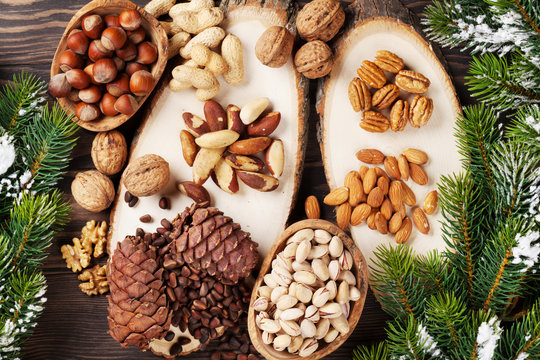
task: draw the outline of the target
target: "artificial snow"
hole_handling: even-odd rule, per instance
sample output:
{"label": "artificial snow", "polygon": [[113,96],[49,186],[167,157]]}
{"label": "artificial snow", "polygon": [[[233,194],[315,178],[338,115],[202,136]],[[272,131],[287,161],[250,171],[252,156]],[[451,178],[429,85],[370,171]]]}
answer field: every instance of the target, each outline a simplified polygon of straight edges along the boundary
{"label": "artificial snow", "polygon": [[12,165],[15,160],[16,156],[15,147],[13,141],[13,137],[5,133],[0,136],[0,175],[4,175]]}
{"label": "artificial snow", "polygon": [[427,332],[427,328],[420,323],[418,326],[417,334],[418,338],[417,344],[428,354],[432,356],[437,357],[441,354],[439,349],[437,349],[437,342],[434,341],[431,335]]}
{"label": "artificial snow", "polygon": [[524,360],[528,358],[529,356],[529,354],[525,352],[518,354],[518,357],[514,360]]}
{"label": "artificial snow", "polygon": [[512,250],[513,259],[512,262],[514,264],[523,264],[526,266],[520,271],[525,272],[530,268],[536,263],[538,262],[540,253],[540,243],[532,244],[540,239],[540,233],[536,231],[530,231],[525,235],[519,234],[516,239],[517,244]]}
{"label": "artificial snow", "polygon": [[497,319],[497,317],[492,317],[487,323],[483,322],[478,329],[478,333],[476,339],[478,360],[492,360],[494,352],[502,332],[502,328],[500,326],[500,320]]}

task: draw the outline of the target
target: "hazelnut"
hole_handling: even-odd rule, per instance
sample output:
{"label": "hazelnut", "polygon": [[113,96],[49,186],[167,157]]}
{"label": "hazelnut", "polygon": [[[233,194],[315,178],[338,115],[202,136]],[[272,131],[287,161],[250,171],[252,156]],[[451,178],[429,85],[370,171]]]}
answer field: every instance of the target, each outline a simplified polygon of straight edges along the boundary
{"label": "hazelnut", "polygon": [[116,130],[98,133],[95,137],[92,144],[91,153],[92,160],[97,170],[106,175],[114,175],[121,171],[126,161],[128,152],[126,140],[120,132]]}
{"label": "hazelnut", "polygon": [[79,91],[78,96],[80,100],[86,103],[97,103],[100,99],[102,95],[102,91],[99,87],[95,85],[92,85],[88,87]]}
{"label": "hazelnut", "polygon": [[135,30],[140,27],[142,21],[142,17],[138,11],[133,9],[128,9],[130,10],[124,10],[119,16],[120,25],[126,30],[130,30],[131,31]]}
{"label": "hazelnut", "polygon": [[131,77],[129,81],[129,86],[130,90],[134,95],[138,96],[142,96],[146,95],[152,91],[154,84],[154,80],[153,76],[149,71],[141,70],[134,73]]}
{"label": "hazelnut", "polygon": [[95,62],[96,61],[100,59],[112,57],[113,51],[106,49],[103,45],[100,40],[95,40],[90,43],[88,50],[88,56],[90,60]]}
{"label": "hazelnut", "polygon": [[114,107],[115,102],[118,99],[109,93],[104,93],[102,97],[100,102],[99,107],[102,113],[106,116],[114,116],[118,114],[118,112]]}
{"label": "hazelnut", "polygon": [[136,62],[130,62],[126,64],[125,71],[127,75],[132,76],[133,74],[134,73],[140,70],[144,70],[148,71],[149,69],[147,66]]}
{"label": "hazelnut", "polygon": [[107,15],[104,19],[107,28],[108,27],[120,27],[121,25],[120,26],[119,16],[111,15]]}
{"label": "hazelnut", "polygon": [[140,43],[137,47],[137,55],[136,62],[143,64],[150,64],[154,62],[157,58],[157,47],[153,43],[147,41]]}
{"label": "hazelnut", "polygon": [[145,196],[149,196],[157,193],[161,190],[168,184],[170,176],[169,163],[159,156],[154,154],[147,154],[130,162],[124,171],[122,176],[124,185],[131,194],[138,197]]}
{"label": "hazelnut", "polygon": [[73,29],[70,33],[67,38],[67,47],[76,53],[81,55],[85,55],[87,51],[89,44],[89,40],[82,30],[78,29]]}
{"label": "hazelnut", "polygon": [[79,94],[79,90],[73,89],[72,89],[67,96],[67,98],[68,100],[74,103],[78,103],[82,100],[79,97],[78,92]]}
{"label": "hazelnut", "polygon": [[125,67],[125,61],[116,56],[111,59],[115,62],[115,64],[118,72],[119,72],[123,71]]}
{"label": "hazelnut", "polygon": [[294,60],[296,68],[300,72],[306,77],[310,79],[314,79],[322,77],[326,75],[331,71],[333,64],[333,55],[332,51],[327,44],[319,40],[311,41],[303,45],[297,52]]}
{"label": "hazelnut", "polygon": [[118,97],[129,92],[130,90],[129,83],[130,85],[130,80],[128,75],[126,74],[120,74],[115,80],[111,82],[106,85],[107,91],[112,95],[116,97]]}
{"label": "hazelnut", "polygon": [[92,39],[98,39],[103,31],[105,25],[102,19],[99,15],[90,15],[83,18],[81,26],[83,31],[85,35]]}
{"label": "hazelnut", "polygon": [[65,97],[69,95],[72,88],[67,79],[66,74],[60,73],[51,78],[48,85],[48,89],[52,96],[59,98],[61,97]]}
{"label": "hazelnut", "polygon": [[89,86],[90,82],[90,77],[81,69],[73,69],[66,72],[66,77],[71,86],[77,89],[83,89]]}
{"label": "hazelnut", "polygon": [[93,71],[94,63],[92,63],[90,64],[84,68],[84,71],[90,78],[91,83],[95,85],[96,85],[100,84],[96,82],[93,77]]}
{"label": "hazelnut", "polygon": [[100,111],[95,104],[87,104],[83,102],[82,102],[78,104],[77,105],[75,109],[75,114],[79,120],[84,121],[92,121],[98,118],[100,114]]}
{"label": "hazelnut", "polygon": [[256,56],[262,64],[270,67],[277,68],[282,66],[287,63],[287,62],[290,57],[294,43],[294,37],[288,30],[283,27],[277,26],[272,26],[263,33],[258,40],[255,47],[255,52]]}
{"label": "hazelnut", "polygon": [[123,47],[127,39],[127,34],[122,28],[118,27],[109,27],[104,30],[101,36],[101,42],[104,47],[109,50],[115,50],[119,49]]}
{"label": "hazelnut", "polygon": [[134,44],[138,44],[142,42],[146,38],[146,34],[144,28],[140,27],[138,29],[131,31],[127,31],[128,40],[132,42]]}
{"label": "hazelnut", "polygon": [[129,41],[127,41],[123,47],[117,50],[116,51],[116,55],[121,59],[125,61],[129,61],[134,60],[137,56],[137,48],[135,44]]}
{"label": "hazelnut", "polygon": [[119,112],[126,115],[132,115],[137,110],[138,106],[137,99],[136,101],[135,97],[129,94],[124,94],[117,99],[114,105],[114,109]]}
{"label": "hazelnut", "polygon": [[108,208],[113,202],[115,194],[114,186],[112,182],[109,178],[98,171],[94,170],[77,173],[71,185],[72,194],[76,202],[85,209],[92,212],[99,212]]}
{"label": "hazelnut", "polygon": [[93,70],[93,77],[96,82],[101,83],[106,83],[110,82],[116,78],[117,74],[117,70],[116,65],[113,60],[108,58],[104,58],[99,60],[94,63]]}
{"label": "hazelnut", "polygon": [[59,65],[60,69],[64,72],[66,72],[72,69],[78,68],[82,68],[83,64],[83,62],[81,58],[71,50],[66,50],[60,55],[59,60]]}

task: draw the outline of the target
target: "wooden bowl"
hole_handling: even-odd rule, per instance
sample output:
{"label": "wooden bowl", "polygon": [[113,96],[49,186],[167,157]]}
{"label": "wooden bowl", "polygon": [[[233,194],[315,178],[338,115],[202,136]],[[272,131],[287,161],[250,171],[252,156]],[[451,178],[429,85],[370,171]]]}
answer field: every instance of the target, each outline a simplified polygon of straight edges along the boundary
{"label": "wooden bowl", "polygon": [[[368,269],[366,263],[362,254],[351,238],[342,230],[334,224],[325,220],[311,219],[297,222],[288,227],[275,242],[269,253],[264,260],[258,277],[253,288],[248,315],[248,328],[251,341],[259,353],[267,359],[305,359],[314,360],[322,358],[328,355],[341,346],[354,330],[360,318],[364,305],[368,287]],[[349,250],[354,260],[354,264],[351,270],[355,275],[357,282],[356,286],[360,291],[361,295],[360,299],[352,304],[348,321],[351,330],[345,335],[340,334],[332,343],[325,344],[322,338],[319,342],[319,349],[307,357],[301,357],[297,355],[288,353],[286,350],[281,352],[275,350],[271,345],[267,345],[262,342],[262,332],[257,326],[255,320],[256,315],[253,307],[253,303],[257,298],[257,290],[262,285],[264,276],[271,271],[271,263],[278,253],[284,249],[287,239],[298,231],[307,228],[322,229],[341,239],[346,249]]]}
{"label": "wooden bowl", "polygon": [[[51,78],[55,75],[61,72],[58,62],[61,54],[68,49],[67,44],[67,38],[72,29],[81,28],[82,17],[92,14],[97,14],[102,16],[111,15],[118,15],[123,11],[127,9],[136,9],[141,15],[143,20],[141,25],[145,30],[151,41],[157,46],[158,52],[158,57],[152,66],[150,71],[154,78],[154,85],[153,89],[158,82],[166,66],[167,60],[167,53],[168,39],[164,29],[156,18],[149,14],[142,8],[127,0],[95,0],[90,2],[80,9],[73,17],[68,24],[60,41],[54,56],[51,67]],[[119,126],[131,118],[132,115],[119,114],[115,116],[101,116],[98,120],[85,122],[81,121],[74,117],[77,121],[78,125],[88,130],[99,132],[111,130]],[[73,113],[75,108],[75,104],[67,98],[58,98],[58,102],[67,113]],[[144,97],[137,97],[138,105],[134,115],[146,100],[152,91]]]}

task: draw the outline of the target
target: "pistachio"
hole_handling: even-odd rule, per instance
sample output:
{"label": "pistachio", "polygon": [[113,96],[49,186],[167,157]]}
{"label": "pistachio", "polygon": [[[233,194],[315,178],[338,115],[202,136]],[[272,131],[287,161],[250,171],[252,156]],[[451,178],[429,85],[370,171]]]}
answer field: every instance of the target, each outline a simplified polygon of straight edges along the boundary
{"label": "pistachio", "polygon": [[301,310],[305,313],[306,308],[307,308],[305,304],[303,303],[299,303],[294,307]]}
{"label": "pistachio", "polygon": [[352,272],[348,270],[346,271],[342,271],[339,276],[339,280],[345,281],[350,285],[356,286],[356,278]]}
{"label": "pistachio", "polygon": [[359,290],[359,289],[354,286],[350,286],[349,293],[349,300],[352,301],[357,301],[361,298],[361,294]]}
{"label": "pistachio", "polygon": [[296,353],[300,348],[302,344],[304,339],[300,336],[297,336],[292,338],[291,343],[287,348],[288,352],[292,354],[292,353]]}
{"label": "pistachio", "polygon": [[329,291],[326,287],[322,287],[315,291],[313,295],[312,302],[316,307],[320,308],[328,302],[330,296],[330,292]]}
{"label": "pistachio", "polygon": [[340,315],[340,316],[333,318],[329,319],[332,326],[342,334],[344,335],[348,333],[350,331],[350,327],[348,322],[344,315]]}
{"label": "pistachio", "polygon": [[[279,299],[276,305],[278,309],[283,310],[285,310],[291,308],[297,304],[298,300],[298,299],[290,295],[282,295]],[[347,289],[348,291],[348,287],[347,285]],[[347,297],[348,299],[348,295],[347,293]]]}
{"label": "pistachio", "polygon": [[330,327],[330,319],[326,318],[322,318],[317,324],[317,328],[316,332],[315,339],[321,339],[325,337],[328,332]]}
{"label": "pistachio", "polygon": [[299,243],[305,240],[311,241],[313,239],[314,235],[314,230],[307,228],[298,231],[287,240],[287,244],[294,243]]}
{"label": "pistachio", "polygon": [[332,280],[337,280],[340,275],[341,271],[341,268],[338,260],[333,260],[329,263],[328,267],[329,271],[329,275]]}
{"label": "pistachio", "polygon": [[350,303],[347,301],[346,303],[340,304],[342,308],[342,314],[348,319],[350,312]]}
{"label": "pistachio", "polygon": [[324,341],[327,343],[331,343],[336,339],[339,334],[339,330],[338,332],[335,328],[331,328],[333,329],[330,329],[324,338]]}
{"label": "pistachio", "polygon": [[269,298],[272,303],[276,304],[281,296],[287,294],[287,288],[282,286],[278,286],[272,290]]}
{"label": "pistachio", "polygon": [[272,290],[273,289],[268,286],[260,286],[257,291],[258,296],[262,297],[266,297],[268,300],[270,297]]}
{"label": "pistachio", "polygon": [[311,241],[309,240],[303,240],[298,246],[296,251],[295,258],[297,262],[301,262],[305,261],[308,257],[311,250]]}
{"label": "pistachio", "polygon": [[288,334],[283,334],[276,337],[275,338],[273,342],[273,346],[276,351],[283,351],[289,346],[291,342],[291,338]]}
{"label": "pistachio", "polygon": [[276,259],[273,260],[272,265],[275,266],[279,266],[286,269],[290,272],[293,270],[292,265],[292,260],[290,259],[286,259],[283,255],[279,254],[278,254],[276,258]]}
{"label": "pistachio", "polygon": [[291,308],[285,310],[281,312],[280,319],[283,320],[295,320],[303,316],[305,312],[301,309],[295,308]]}
{"label": "pistachio", "polygon": [[317,350],[318,346],[318,342],[316,339],[310,338],[309,339],[305,339],[300,348],[299,351],[298,355],[302,357],[306,357],[312,354]]}
{"label": "pistachio", "polygon": [[294,273],[293,276],[294,280],[297,282],[308,285],[311,285],[315,284],[316,280],[317,280],[315,275],[310,271],[306,271],[302,270]]}
{"label": "pistachio", "polygon": [[265,319],[261,319],[259,328],[264,331],[274,334],[278,332],[281,328],[278,322],[279,321],[263,318]]}
{"label": "pistachio", "polygon": [[306,261],[300,262],[294,261],[292,264],[293,270],[297,272],[298,271],[311,271],[311,265],[307,262]]}
{"label": "pistachio", "polygon": [[296,292],[298,284],[298,283],[293,281],[289,286],[287,294],[290,295],[294,297],[296,297]]}
{"label": "pistachio", "polygon": [[328,319],[336,318],[342,315],[342,311],[341,307],[338,303],[332,302],[328,303],[327,303],[319,309],[319,311],[321,318],[330,318]]}
{"label": "pistachio", "polygon": [[326,230],[320,229],[316,229],[314,232],[314,239],[317,243],[322,245],[324,244],[328,244],[330,241],[332,237],[332,235],[328,232]]}
{"label": "pistachio", "polygon": [[329,246],[327,245],[319,245],[317,246],[313,246],[310,251],[307,258],[311,260],[321,258],[329,253]]}
{"label": "pistachio", "polygon": [[343,304],[349,301],[350,295],[349,289],[349,285],[346,281],[342,281],[339,286],[338,289],[337,296],[336,294],[336,299],[338,303]]}
{"label": "pistachio", "polygon": [[274,267],[271,273],[274,277],[279,285],[287,287],[292,282],[293,278],[290,272],[286,269],[282,267]]}
{"label": "pistachio", "polygon": [[296,250],[298,246],[298,243],[291,243],[285,247],[281,253],[286,259],[290,259],[294,260],[296,254]]}
{"label": "pistachio", "polygon": [[286,333],[291,336],[299,336],[301,333],[301,329],[297,322],[290,320],[286,320],[280,319],[279,322],[280,325],[282,330]]}
{"label": "pistachio", "polygon": [[340,257],[339,258],[339,262],[340,264],[342,269],[347,270],[351,270],[351,269],[353,265],[353,258],[351,254],[348,250],[344,250]]}
{"label": "pistachio", "polygon": [[315,336],[316,332],[316,327],[314,323],[310,320],[308,319],[303,319],[300,325],[301,331],[301,335],[305,338],[310,338]]}
{"label": "pistachio", "polygon": [[266,274],[263,278],[264,282],[268,287],[273,288],[277,287],[278,285],[278,284],[276,280],[272,274]]}
{"label": "pistachio", "polygon": [[327,256],[323,256],[321,259],[328,267],[329,262],[330,264],[331,259],[329,255],[325,255]]}
{"label": "pistachio", "polygon": [[273,314],[274,321],[275,320],[279,320],[282,313],[282,310],[276,308]]}
{"label": "pistachio", "polygon": [[260,321],[263,319],[269,319],[270,317],[267,312],[266,312],[263,311],[258,313],[255,320],[256,322],[257,327],[261,328],[260,327]]}
{"label": "pistachio", "polygon": [[312,262],[311,266],[314,273],[319,279],[323,281],[327,281],[330,278],[328,266],[320,259],[314,259]]}
{"label": "pistachio", "polygon": [[329,291],[330,296],[329,300],[334,300],[337,295],[337,285],[335,281],[333,280],[331,280],[326,283],[326,287]]}
{"label": "pistachio", "polygon": [[308,303],[310,302],[312,298],[313,292],[310,287],[304,284],[298,283],[294,283],[296,284],[295,294],[294,295],[300,302],[304,303]]}
{"label": "pistachio", "polygon": [[255,311],[263,311],[267,310],[269,304],[268,299],[269,298],[264,297],[260,297],[254,301],[252,307],[253,307]]}
{"label": "pistachio", "polygon": [[304,316],[305,318],[310,320],[314,323],[316,323],[320,320],[319,309],[314,305],[310,305],[306,308]]}
{"label": "pistachio", "polygon": [[329,252],[331,257],[337,258],[342,254],[343,250],[343,245],[342,241],[339,237],[335,236],[333,236],[329,244]]}
{"label": "pistachio", "polygon": [[274,339],[275,335],[272,333],[266,332],[268,331],[263,331],[261,336],[262,338],[263,343],[268,345],[272,343]]}

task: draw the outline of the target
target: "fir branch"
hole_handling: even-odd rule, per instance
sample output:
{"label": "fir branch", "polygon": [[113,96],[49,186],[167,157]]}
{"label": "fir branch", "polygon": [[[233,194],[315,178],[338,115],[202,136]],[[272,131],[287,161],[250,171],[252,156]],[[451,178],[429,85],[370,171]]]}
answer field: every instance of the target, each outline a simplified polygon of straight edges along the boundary
{"label": "fir branch", "polygon": [[357,349],[353,351],[353,360],[390,360],[389,352],[385,342],[380,342],[371,346],[358,346]]}
{"label": "fir branch", "polygon": [[426,255],[420,255],[416,257],[416,262],[415,275],[424,282],[427,291],[426,296],[433,295],[444,291],[444,285],[448,278],[447,275],[447,265],[444,260],[440,255],[437,250],[433,250]]}
{"label": "fir branch", "polygon": [[395,322],[389,324],[388,332],[389,346],[392,350],[392,354],[393,358],[417,360],[432,359],[445,359],[439,348],[437,343],[424,325],[416,321],[412,315],[407,318],[405,323]]}
{"label": "fir branch", "polygon": [[495,360],[516,360],[537,358],[540,357],[540,300],[537,299],[532,308],[518,321],[514,322],[508,330],[504,332],[501,338],[502,346],[498,347],[495,356]]}
{"label": "fir branch", "polygon": [[540,105],[529,105],[518,109],[508,129],[508,135],[519,142],[528,144],[535,147],[534,153],[540,153]]}

